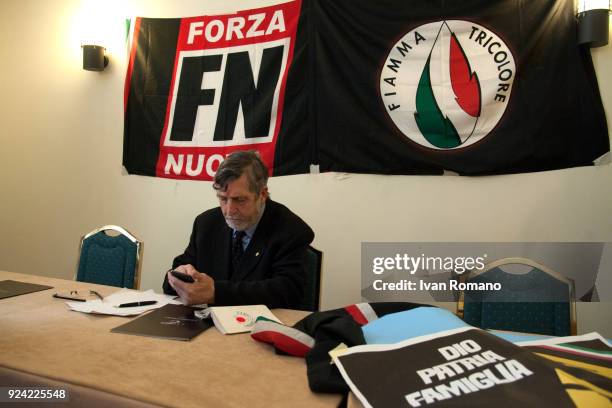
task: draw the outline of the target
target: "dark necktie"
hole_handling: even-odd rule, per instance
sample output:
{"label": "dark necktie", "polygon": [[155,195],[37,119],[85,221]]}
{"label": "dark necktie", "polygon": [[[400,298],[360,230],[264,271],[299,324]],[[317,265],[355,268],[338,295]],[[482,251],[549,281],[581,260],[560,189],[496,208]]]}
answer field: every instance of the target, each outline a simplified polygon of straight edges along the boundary
{"label": "dark necktie", "polygon": [[238,272],[240,261],[244,253],[242,241],[245,234],[245,231],[236,231],[233,238],[232,245],[232,261],[234,273]]}

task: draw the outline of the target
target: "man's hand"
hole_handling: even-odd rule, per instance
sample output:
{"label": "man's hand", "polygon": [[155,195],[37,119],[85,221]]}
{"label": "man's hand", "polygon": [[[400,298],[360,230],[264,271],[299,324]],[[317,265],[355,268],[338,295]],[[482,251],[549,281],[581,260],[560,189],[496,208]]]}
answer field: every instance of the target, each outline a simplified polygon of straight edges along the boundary
{"label": "man's hand", "polygon": [[195,304],[214,304],[214,294],[215,296],[214,280],[207,275],[196,270],[191,264],[178,266],[175,270],[190,275],[194,280],[193,284],[184,282],[173,276],[169,271],[167,274],[169,284],[173,287],[181,299],[182,298],[188,305]]}

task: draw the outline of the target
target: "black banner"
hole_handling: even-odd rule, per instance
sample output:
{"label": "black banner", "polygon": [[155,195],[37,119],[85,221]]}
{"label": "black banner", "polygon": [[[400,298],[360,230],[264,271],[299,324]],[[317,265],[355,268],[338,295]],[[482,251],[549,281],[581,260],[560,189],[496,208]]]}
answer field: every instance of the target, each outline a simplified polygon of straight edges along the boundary
{"label": "black banner", "polygon": [[358,346],[352,348],[334,359],[346,381],[365,407],[494,407],[538,406],[571,407],[588,407],[609,404],[610,377],[593,374],[581,367],[568,367],[541,357],[482,330],[471,328],[462,328],[420,337],[395,344]]}
{"label": "black banner", "polygon": [[586,166],[610,150],[606,120],[589,51],[577,46],[573,2],[562,0],[535,1],[441,0],[304,0],[230,14],[177,19],[137,19],[131,36],[133,45],[126,83],[124,164],[130,173],[166,177],[210,180],[221,160],[234,150],[258,149],[274,175],[308,173],[312,164],[319,164],[321,171],[391,174],[441,174],[446,170],[465,175],[507,174]]}
{"label": "black banner", "polygon": [[444,169],[469,175],[528,172],[588,165],[609,150],[606,121],[589,52],[577,46],[573,3],[566,1],[420,1],[316,0],[311,2],[315,61],[314,67],[316,108],[314,112],[321,170],[392,174],[440,174]]}

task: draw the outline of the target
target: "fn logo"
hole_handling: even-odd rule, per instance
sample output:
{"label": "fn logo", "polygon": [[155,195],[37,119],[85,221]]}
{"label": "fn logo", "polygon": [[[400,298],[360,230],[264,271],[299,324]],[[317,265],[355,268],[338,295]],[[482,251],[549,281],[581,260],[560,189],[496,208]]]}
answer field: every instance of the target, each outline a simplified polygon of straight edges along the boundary
{"label": "fn logo", "polygon": [[180,51],[174,78],[164,139],[164,146],[205,147],[235,146],[249,144],[270,142],[274,136],[282,77],[287,63],[290,38],[285,38],[263,43],[222,48]]}

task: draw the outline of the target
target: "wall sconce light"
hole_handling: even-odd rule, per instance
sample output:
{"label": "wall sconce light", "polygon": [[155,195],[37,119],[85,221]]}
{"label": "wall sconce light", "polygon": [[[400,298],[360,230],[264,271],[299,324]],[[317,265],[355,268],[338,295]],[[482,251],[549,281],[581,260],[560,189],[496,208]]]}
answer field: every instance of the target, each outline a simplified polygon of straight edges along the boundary
{"label": "wall sconce light", "polygon": [[97,45],[82,45],[83,53],[83,69],[91,71],[103,71],[108,64],[109,60],[105,55],[105,48],[101,46]]}
{"label": "wall sconce light", "polygon": [[592,48],[604,46],[608,44],[610,4],[610,0],[578,0],[577,18],[578,20],[578,45],[586,45]]}

